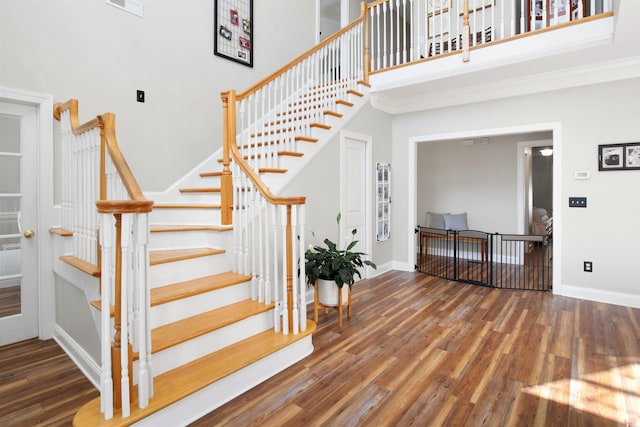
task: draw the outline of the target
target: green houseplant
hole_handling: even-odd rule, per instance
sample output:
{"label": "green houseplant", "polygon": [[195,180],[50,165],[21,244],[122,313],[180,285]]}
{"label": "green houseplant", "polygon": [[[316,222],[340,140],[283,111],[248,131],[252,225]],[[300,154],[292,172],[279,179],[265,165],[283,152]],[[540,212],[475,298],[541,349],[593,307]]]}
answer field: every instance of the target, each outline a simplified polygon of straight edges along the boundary
{"label": "green houseplant", "polygon": [[[361,258],[367,255],[362,252],[352,251],[359,241],[354,239],[358,230],[353,229],[351,233],[351,241],[345,249],[338,249],[337,244],[326,238],[324,240],[324,246],[316,245],[308,249],[305,254],[305,271],[307,278],[307,283],[314,286],[318,280],[334,281],[337,286],[341,290],[346,283],[351,289],[356,277],[361,278],[359,269],[367,265],[375,269],[376,265],[372,262]],[[341,218],[340,212],[336,219],[339,226]]]}

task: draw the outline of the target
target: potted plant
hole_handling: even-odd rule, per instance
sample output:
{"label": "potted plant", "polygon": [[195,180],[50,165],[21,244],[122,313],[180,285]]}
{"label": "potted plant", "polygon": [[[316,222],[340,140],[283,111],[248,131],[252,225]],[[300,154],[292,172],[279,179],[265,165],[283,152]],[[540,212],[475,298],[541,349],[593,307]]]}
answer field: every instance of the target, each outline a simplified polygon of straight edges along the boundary
{"label": "potted plant", "polygon": [[[351,233],[351,241],[345,249],[338,249],[337,244],[325,237],[324,246],[316,245],[308,249],[305,254],[305,271],[307,278],[307,283],[311,285],[317,285],[319,303],[326,306],[338,306],[338,292],[342,292],[342,301],[347,302],[348,291],[355,281],[355,277],[362,278],[359,269],[367,265],[373,268],[377,268],[373,262],[363,259],[366,253],[352,251],[359,241],[354,239],[358,230],[353,229]],[[342,214],[339,213],[336,219],[339,226]],[[345,283],[349,288],[344,287]]]}

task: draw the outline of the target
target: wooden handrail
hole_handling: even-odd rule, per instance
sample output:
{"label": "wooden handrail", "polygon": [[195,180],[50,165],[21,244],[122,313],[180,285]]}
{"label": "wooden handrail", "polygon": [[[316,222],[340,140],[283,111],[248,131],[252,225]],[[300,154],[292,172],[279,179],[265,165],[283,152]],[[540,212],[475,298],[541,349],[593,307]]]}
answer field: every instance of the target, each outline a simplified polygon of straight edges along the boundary
{"label": "wooden handrail", "polygon": [[115,116],[112,112],[97,116],[93,119],[83,124],[79,124],[78,113],[78,100],[72,99],[64,103],[56,103],[54,107],[54,117],[59,121],[62,112],[69,111],[70,115],[71,129],[74,135],[79,135],[90,130],[98,128],[101,132],[100,199],[105,201],[106,197],[106,185],[105,168],[104,161],[107,150],[131,200],[143,201],[147,200],[144,196],[123,155],[118,146],[115,131]]}
{"label": "wooden handrail", "polygon": [[[242,93],[236,95],[236,100],[242,100],[266,85],[277,77],[285,73],[301,62],[326,46],[356,26],[366,18],[366,3],[363,2],[364,5],[362,9],[361,15],[352,22],[308,51],[304,53],[262,80]],[[390,0],[379,0],[375,3],[385,2]]]}

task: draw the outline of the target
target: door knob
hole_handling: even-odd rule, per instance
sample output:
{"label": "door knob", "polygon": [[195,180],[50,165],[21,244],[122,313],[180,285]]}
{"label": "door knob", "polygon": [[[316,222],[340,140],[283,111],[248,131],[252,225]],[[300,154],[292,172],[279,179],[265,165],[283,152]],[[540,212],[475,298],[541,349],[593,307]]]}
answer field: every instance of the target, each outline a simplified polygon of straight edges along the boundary
{"label": "door knob", "polygon": [[34,236],[35,232],[33,230],[27,229],[23,234],[25,238],[32,238]]}

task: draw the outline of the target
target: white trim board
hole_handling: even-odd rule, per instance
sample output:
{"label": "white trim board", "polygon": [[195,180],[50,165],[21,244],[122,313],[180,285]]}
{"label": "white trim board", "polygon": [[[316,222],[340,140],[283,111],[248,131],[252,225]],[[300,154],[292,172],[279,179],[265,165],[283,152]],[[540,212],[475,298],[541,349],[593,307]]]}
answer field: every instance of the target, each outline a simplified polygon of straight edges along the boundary
{"label": "white trim board", "polygon": [[38,247],[38,309],[39,335],[40,339],[48,339],[53,337],[53,327],[55,320],[55,307],[54,282],[52,260],[52,240],[48,231],[54,218],[53,207],[53,97],[50,95],[15,89],[0,86],[0,101],[12,103],[18,103],[30,105],[36,108],[37,143],[36,147],[37,164],[37,199],[38,221],[35,235],[39,236]]}

